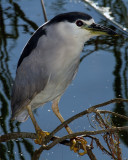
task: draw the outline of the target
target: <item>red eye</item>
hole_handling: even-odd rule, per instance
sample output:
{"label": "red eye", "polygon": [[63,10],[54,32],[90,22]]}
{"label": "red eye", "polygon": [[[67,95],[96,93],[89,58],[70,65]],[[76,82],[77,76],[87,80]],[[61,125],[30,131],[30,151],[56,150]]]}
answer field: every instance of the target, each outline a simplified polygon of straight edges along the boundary
{"label": "red eye", "polygon": [[77,20],[76,23],[77,26],[81,27],[83,24],[84,23],[80,20]]}

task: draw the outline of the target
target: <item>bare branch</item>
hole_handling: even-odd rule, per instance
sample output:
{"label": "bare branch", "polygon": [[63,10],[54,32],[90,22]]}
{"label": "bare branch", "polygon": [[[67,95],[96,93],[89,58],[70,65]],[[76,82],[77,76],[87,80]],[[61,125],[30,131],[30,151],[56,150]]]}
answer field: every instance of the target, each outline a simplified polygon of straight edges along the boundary
{"label": "bare branch", "polygon": [[48,150],[54,146],[58,143],[59,143],[64,140],[67,139],[71,139],[78,136],[86,136],[101,134],[109,132],[118,132],[124,130],[128,130],[128,126],[123,126],[125,127],[114,127],[109,129],[105,129],[96,131],[86,131],[78,132],[64,136],[61,138],[59,138],[55,140],[50,144],[45,146],[41,146],[44,147],[42,148]]}
{"label": "bare branch", "polygon": [[[35,152],[33,156],[34,158],[34,160],[38,159],[43,150],[48,150],[55,146],[55,145],[59,143],[69,146],[73,145],[72,144],[69,140],[73,138],[79,136],[92,138],[91,134],[92,135],[95,135],[100,134],[109,133],[110,137],[109,139],[109,136],[106,140],[106,143],[108,143],[108,145],[110,152],[106,150],[96,138],[96,137],[93,138],[95,141],[98,147],[103,151],[113,157],[118,156],[120,159],[121,157],[121,151],[118,143],[117,146],[116,144],[117,148],[113,148],[113,150],[111,150],[111,147],[114,147],[114,141],[115,139],[119,144],[119,137],[116,137],[115,133],[123,130],[128,130],[128,126],[120,127],[114,127],[110,125],[112,124],[107,123],[107,121],[102,118],[101,113],[106,114],[112,114],[121,118],[128,120],[128,117],[124,116],[114,112],[102,110],[97,110],[97,108],[105,106],[112,103],[128,102],[128,99],[125,99],[117,98],[91,107],[82,112],[77,114],[70,118],[60,125],[52,132],[51,132],[50,136],[47,136],[45,141],[44,144],[46,144],[52,141],[54,141],[47,145],[43,145],[36,151]],[[62,137],[58,137],[54,136],[54,134],[71,122],[76,119],[90,113],[95,113],[97,117],[97,121],[99,125],[102,129],[101,130],[89,131],[84,131],[71,134]],[[18,133],[9,133],[5,135],[0,136],[0,142],[5,142],[13,139],[22,138],[27,138],[36,139],[37,137],[36,133],[20,132],[16,132]],[[90,159],[92,159],[96,160],[96,158],[94,154],[92,152],[92,148],[94,147],[88,146],[87,147],[87,153]],[[82,144],[78,142],[77,144],[80,149],[83,149]],[[113,138],[112,136],[115,136],[113,140]]]}
{"label": "bare branch", "polygon": [[96,105],[93,106],[88,109],[73,116],[67,120],[65,121],[61,124],[54,130],[53,130],[47,138],[46,141],[46,143],[50,141],[50,140],[54,135],[54,134],[60,130],[68,124],[72,122],[74,120],[78,118],[83,116],[84,115],[94,112],[95,112],[95,111],[97,108],[105,106],[110,104],[113,103],[128,102],[128,99],[116,98],[111,100],[110,100],[106,102]]}
{"label": "bare branch", "polygon": [[[124,126],[126,127],[117,127],[109,129],[102,130],[96,131],[89,131],[79,132],[64,136],[61,138],[56,139],[51,143],[48,145],[42,146],[37,150],[36,151],[34,155],[33,156],[33,160],[37,160],[35,159],[40,156],[40,155],[43,151],[44,150],[48,150],[55,146],[57,144],[62,142],[67,139],[71,139],[75,137],[80,136],[82,135],[88,137],[92,137],[89,135],[93,135],[100,134],[110,132],[117,132],[123,130],[128,130],[128,126]],[[95,139],[97,144],[98,144],[99,147],[102,148],[102,149],[103,150],[110,155],[112,154],[108,152],[103,146],[103,149],[102,146],[103,145],[99,145],[100,143]],[[90,153],[87,153],[88,155],[89,156],[91,152],[92,151],[87,151]],[[95,159],[94,160],[96,159],[95,154],[93,158],[93,153],[92,155],[93,159],[95,156]]]}
{"label": "bare branch", "polygon": [[10,133],[0,136],[0,142],[4,142],[9,141],[15,139],[21,138],[25,138],[36,139],[37,137],[36,133],[22,132],[12,132],[14,133]]}
{"label": "bare branch", "polygon": [[[53,142],[48,145],[44,146],[41,146],[39,150],[37,151],[40,153],[44,150],[48,150],[52,148],[54,146],[59,143],[70,146],[71,144],[71,142],[69,141],[64,141],[67,139],[71,139],[75,137],[83,135],[87,137],[87,136],[100,134],[108,132],[116,132],[124,130],[128,130],[128,126],[124,126],[126,127],[117,127],[109,129],[94,131],[87,131],[79,132],[64,136],[61,138],[57,137],[53,137]],[[11,133],[1,136],[0,137],[0,142],[6,141],[8,140],[20,138],[29,138],[33,139],[37,138],[36,134],[35,133],[19,132],[20,133],[16,132],[18,133]]]}

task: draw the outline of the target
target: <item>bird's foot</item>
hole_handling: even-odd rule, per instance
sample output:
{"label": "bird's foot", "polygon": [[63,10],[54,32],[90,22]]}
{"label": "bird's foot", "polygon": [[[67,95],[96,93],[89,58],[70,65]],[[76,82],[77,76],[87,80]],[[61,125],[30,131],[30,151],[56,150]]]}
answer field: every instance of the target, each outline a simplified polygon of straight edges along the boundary
{"label": "bird's foot", "polygon": [[[74,138],[71,140],[72,144],[73,145],[69,148],[72,150],[76,153],[77,153],[82,156],[85,154],[87,154],[86,146],[87,142],[83,137],[77,137],[75,138]],[[78,147],[78,143],[81,143],[82,147],[83,148]],[[83,149],[84,151],[85,152],[80,152],[80,149]]]}
{"label": "bird's foot", "polygon": [[44,131],[42,131],[41,129],[36,131],[37,135],[37,139],[34,140],[35,143],[41,145],[42,145],[46,137],[47,136],[51,133]]}

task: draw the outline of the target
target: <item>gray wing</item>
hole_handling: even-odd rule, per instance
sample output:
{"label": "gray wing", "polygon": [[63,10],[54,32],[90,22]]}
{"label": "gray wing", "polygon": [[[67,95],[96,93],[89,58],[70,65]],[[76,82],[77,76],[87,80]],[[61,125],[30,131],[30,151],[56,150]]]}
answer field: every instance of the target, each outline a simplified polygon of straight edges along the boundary
{"label": "gray wing", "polygon": [[45,62],[44,64],[42,60],[41,61],[38,53],[41,52],[42,54],[42,58],[43,60],[43,51],[37,48],[37,44],[40,38],[40,35],[45,36],[45,34],[44,30],[40,27],[34,34],[28,42],[24,49],[22,54],[20,58],[18,63],[16,76],[12,91],[11,101],[12,115],[12,119],[14,118],[16,114],[22,110],[24,110],[24,107],[30,103],[34,96],[44,89],[45,86],[48,80],[49,75],[48,74],[47,69],[45,66]]}

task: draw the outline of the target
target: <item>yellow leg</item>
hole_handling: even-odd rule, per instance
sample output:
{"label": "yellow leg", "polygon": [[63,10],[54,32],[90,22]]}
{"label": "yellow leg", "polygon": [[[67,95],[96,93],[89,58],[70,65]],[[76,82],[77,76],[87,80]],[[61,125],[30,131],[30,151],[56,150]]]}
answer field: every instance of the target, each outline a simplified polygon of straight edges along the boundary
{"label": "yellow leg", "polygon": [[29,115],[32,121],[36,131],[41,130],[38,124],[37,123],[35,118],[33,114],[31,109],[31,105],[28,105],[27,108]]}
{"label": "yellow leg", "polygon": [[35,141],[35,143],[40,144],[42,144],[44,139],[48,134],[49,136],[49,133],[45,131],[42,131],[38,124],[37,123],[35,118],[33,114],[31,109],[31,105],[28,105],[27,108],[29,115],[35,128],[35,130],[37,134],[38,137]]}
{"label": "yellow leg", "polygon": [[[75,151],[73,152],[77,152],[80,154],[78,155],[83,155],[87,153],[86,146],[87,142],[86,141],[83,137],[77,137],[73,139],[72,140],[73,145],[70,147],[72,151],[73,150]],[[58,105],[60,98],[61,97],[57,97],[53,102],[52,107],[52,109],[54,113],[58,118],[61,122],[62,123],[65,121],[61,114],[60,114]],[[79,148],[76,147],[76,141],[80,142],[82,144],[84,152],[80,153],[79,152]],[[72,134],[74,132],[69,128],[68,124],[66,127],[65,125],[65,128],[69,134]]]}
{"label": "yellow leg", "polygon": [[[61,97],[57,97],[53,102],[52,107],[52,109],[54,113],[58,118],[61,122],[62,123],[65,121],[61,114],[60,114],[58,105],[60,98]],[[65,128],[69,134],[70,134],[74,133],[72,131],[69,127],[70,126],[65,126]]]}

